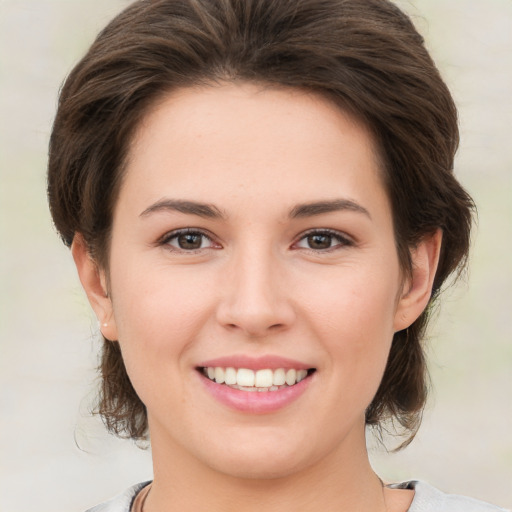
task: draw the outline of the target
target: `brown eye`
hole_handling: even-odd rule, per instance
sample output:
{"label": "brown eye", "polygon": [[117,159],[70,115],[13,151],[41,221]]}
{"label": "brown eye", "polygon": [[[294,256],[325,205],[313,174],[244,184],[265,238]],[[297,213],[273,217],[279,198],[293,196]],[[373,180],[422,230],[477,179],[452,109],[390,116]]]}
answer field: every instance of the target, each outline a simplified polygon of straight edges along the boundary
{"label": "brown eye", "polygon": [[177,243],[180,248],[189,250],[193,249],[197,249],[201,248],[203,240],[203,236],[199,234],[185,234],[177,236]]}
{"label": "brown eye", "polygon": [[352,241],[341,233],[322,230],[317,230],[305,234],[295,245],[296,248],[307,249],[318,251],[326,251],[353,245]]}
{"label": "brown eye", "polygon": [[313,234],[306,237],[307,243],[309,248],[319,250],[331,248],[333,239],[332,235],[326,234]]}
{"label": "brown eye", "polygon": [[173,234],[165,239],[164,243],[174,249],[185,251],[192,251],[210,247],[212,246],[212,242],[210,238],[201,232],[191,231],[187,231],[183,232],[180,232]]}

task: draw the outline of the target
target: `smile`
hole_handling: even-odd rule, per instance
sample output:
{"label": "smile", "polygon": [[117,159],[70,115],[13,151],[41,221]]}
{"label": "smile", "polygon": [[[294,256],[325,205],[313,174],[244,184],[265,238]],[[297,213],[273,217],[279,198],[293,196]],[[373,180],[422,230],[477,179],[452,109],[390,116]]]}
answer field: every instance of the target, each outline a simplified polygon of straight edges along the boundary
{"label": "smile", "polygon": [[277,391],[295,385],[304,379],[315,370],[297,369],[290,368],[288,369],[281,368],[275,369],[264,369],[254,370],[246,368],[242,368],[211,366],[201,368],[202,373],[210,380],[218,384],[223,384],[233,389],[252,392],[256,391],[260,392]]}
{"label": "smile", "polygon": [[240,413],[254,415],[274,413],[292,406],[314,383],[316,375],[316,368],[309,368],[302,363],[284,358],[271,356],[255,358],[240,356],[221,358],[203,363],[195,368],[205,390],[214,400],[230,409]]}

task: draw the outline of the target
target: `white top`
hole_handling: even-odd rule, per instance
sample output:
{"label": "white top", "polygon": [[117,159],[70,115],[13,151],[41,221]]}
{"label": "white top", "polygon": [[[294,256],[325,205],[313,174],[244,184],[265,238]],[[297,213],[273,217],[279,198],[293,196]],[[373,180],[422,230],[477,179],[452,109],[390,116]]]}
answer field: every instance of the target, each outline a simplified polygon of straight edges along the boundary
{"label": "white top", "polygon": [[[397,484],[388,485],[392,488],[409,489],[415,489],[415,495],[408,512],[511,512],[506,510],[468,497],[446,494],[440,491],[426,483],[421,481],[410,481]],[[131,487],[121,494],[106,502],[90,509],[86,512],[129,512],[134,499],[141,489],[151,482],[144,482]]]}
{"label": "white top", "polygon": [[397,484],[388,485],[392,488],[407,489],[415,489],[415,495],[408,512],[510,512],[505,509],[468,497],[457,495],[447,494],[422,481],[410,481]]}

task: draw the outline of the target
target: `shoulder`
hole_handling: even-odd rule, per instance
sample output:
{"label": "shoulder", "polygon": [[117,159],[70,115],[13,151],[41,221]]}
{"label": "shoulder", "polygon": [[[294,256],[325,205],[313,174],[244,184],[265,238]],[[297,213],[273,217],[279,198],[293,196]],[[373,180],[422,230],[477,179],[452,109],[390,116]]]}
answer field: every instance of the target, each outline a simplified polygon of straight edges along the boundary
{"label": "shoulder", "polygon": [[85,512],[129,512],[134,499],[140,491],[150,483],[149,481],[137,484],[131,487],[122,493],[111,499],[88,510]]}
{"label": "shoulder", "polygon": [[458,495],[447,494],[422,481],[411,481],[400,484],[396,484],[389,486],[395,488],[415,489],[415,495],[408,512],[507,512],[506,510],[478,500]]}

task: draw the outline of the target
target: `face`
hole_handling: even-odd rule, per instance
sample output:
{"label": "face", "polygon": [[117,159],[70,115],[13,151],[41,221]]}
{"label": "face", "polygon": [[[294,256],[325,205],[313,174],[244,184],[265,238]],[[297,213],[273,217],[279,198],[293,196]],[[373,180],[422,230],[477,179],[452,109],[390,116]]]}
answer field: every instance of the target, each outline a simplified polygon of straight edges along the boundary
{"label": "face", "polygon": [[372,138],[363,126],[319,96],[296,91],[233,84],[177,91],[165,98],[147,115],[134,139],[114,215],[108,280],[109,296],[101,299],[95,307],[107,338],[119,341],[131,381],[147,408],[154,456],[163,453],[188,463],[239,476],[283,476],[364,449],[364,413],[379,386],[394,332],[406,327],[420,311],[410,309],[410,284],[401,275],[394,240],[391,209],[382,182]]}

